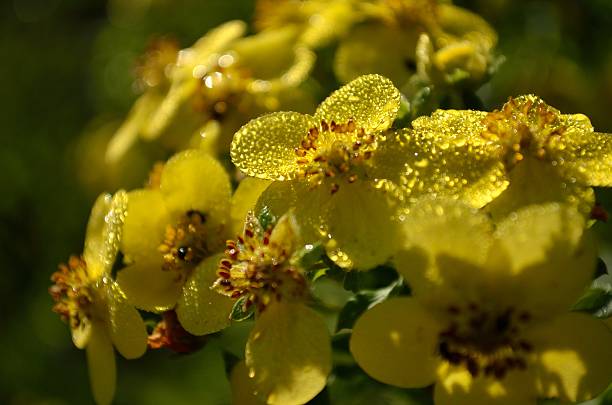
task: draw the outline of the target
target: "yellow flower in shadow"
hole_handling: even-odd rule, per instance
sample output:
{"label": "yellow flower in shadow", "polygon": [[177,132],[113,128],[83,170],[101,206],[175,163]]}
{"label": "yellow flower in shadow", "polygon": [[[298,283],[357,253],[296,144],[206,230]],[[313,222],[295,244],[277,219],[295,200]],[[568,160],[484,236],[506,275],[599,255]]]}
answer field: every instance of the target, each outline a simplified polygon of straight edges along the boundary
{"label": "yellow flower in shadow", "polygon": [[580,401],[594,397],[606,388],[612,371],[612,348],[609,344],[612,335],[603,322],[586,314],[569,312],[569,308],[589,283],[595,266],[596,250],[584,230],[584,218],[571,207],[554,203],[524,208],[494,226],[486,215],[458,203],[429,199],[415,206],[405,222],[406,246],[397,254],[397,268],[412,288],[413,297],[391,298],[364,313],[355,325],[350,344],[351,350],[360,367],[377,380],[400,387],[422,387],[435,383],[434,400],[435,404],[536,404],[537,398],[557,397],[564,401]]}
{"label": "yellow flower in shadow", "polygon": [[114,196],[102,195],[95,202],[88,224],[83,255],[71,257],[66,265],[60,265],[59,270],[52,275],[53,284],[49,291],[55,302],[53,309],[70,325],[73,342],[78,348],[86,350],[92,391],[95,401],[100,404],[110,404],[114,395],[116,379],[115,357],[113,347],[125,358],[132,359],[142,356],[146,349],[147,336],[145,326],[138,312],[130,305],[124,292],[111,277],[111,272],[120,244],[127,206],[127,194],[123,191],[118,191]]}

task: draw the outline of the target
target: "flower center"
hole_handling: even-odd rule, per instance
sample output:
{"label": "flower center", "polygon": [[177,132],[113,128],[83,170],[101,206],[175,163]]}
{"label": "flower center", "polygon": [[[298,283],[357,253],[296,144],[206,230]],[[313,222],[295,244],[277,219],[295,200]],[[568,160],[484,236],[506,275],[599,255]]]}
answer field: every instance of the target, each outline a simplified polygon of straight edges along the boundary
{"label": "flower center", "polygon": [[340,186],[338,180],[343,179],[348,183],[354,183],[357,179],[365,177],[364,162],[370,159],[377,146],[377,137],[372,134],[367,134],[363,128],[358,128],[353,119],[349,119],[345,124],[338,124],[333,121],[329,124],[323,119],[319,127],[310,128],[307,135],[302,141],[299,147],[295,148],[295,152],[298,157],[297,162],[300,167],[297,175],[302,178],[306,178],[312,187],[320,186],[327,179],[331,179],[331,194],[337,192]]}
{"label": "flower center", "polygon": [[243,306],[245,313],[253,304],[260,313],[273,301],[291,300],[304,298],[306,291],[306,280],[300,271],[289,262],[292,252],[288,252],[282,247],[270,241],[271,229],[258,233],[251,223],[247,222],[243,238],[239,236],[237,241],[227,241],[225,253],[226,257],[221,260],[217,274],[219,278],[215,284],[220,292],[234,299],[246,297]]}
{"label": "flower center", "polygon": [[180,217],[175,226],[168,225],[165,232],[164,240],[158,249],[163,255],[163,263],[162,268],[166,271],[176,271],[179,278],[186,278],[186,272],[190,271],[203,259],[209,255],[210,251],[207,244],[206,216],[202,213],[194,210],[190,210]]}
{"label": "flower center", "polygon": [[220,119],[226,112],[230,104],[242,101],[236,96],[246,92],[251,76],[247,69],[236,66],[237,56],[234,52],[229,52],[218,56],[213,66],[207,67],[203,65],[197,65],[193,70],[193,76],[198,80],[198,90],[193,100],[193,107],[195,111],[206,112],[216,119]]}
{"label": "flower center", "polygon": [[49,288],[49,292],[55,302],[53,309],[54,312],[58,313],[63,321],[69,324],[72,329],[76,329],[80,327],[82,323],[91,318],[92,313],[93,291],[90,284],[90,279],[85,261],[81,257],[75,256],[71,256],[67,264],[60,264],[58,270],[52,275],[51,280],[54,284]]}
{"label": "flower center", "polygon": [[562,141],[567,127],[561,122],[558,111],[545,104],[542,100],[532,97],[522,97],[518,99],[510,99],[504,106],[501,111],[495,111],[487,114],[483,120],[486,130],[481,134],[485,139],[499,142],[502,146],[502,157],[507,168],[511,169],[527,155],[541,160],[546,158],[548,148]]}
{"label": "flower center", "polygon": [[525,369],[527,365],[525,357],[533,349],[531,343],[521,337],[521,329],[531,320],[531,315],[524,311],[516,311],[512,306],[503,310],[491,311],[483,309],[473,302],[463,308],[456,306],[447,307],[451,320],[448,328],[442,331],[439,336],[438,351],[442,358],[455,365],[463,365],[475,377],[482,373],[486,376],[502,379],[508,371],[515,369]]}

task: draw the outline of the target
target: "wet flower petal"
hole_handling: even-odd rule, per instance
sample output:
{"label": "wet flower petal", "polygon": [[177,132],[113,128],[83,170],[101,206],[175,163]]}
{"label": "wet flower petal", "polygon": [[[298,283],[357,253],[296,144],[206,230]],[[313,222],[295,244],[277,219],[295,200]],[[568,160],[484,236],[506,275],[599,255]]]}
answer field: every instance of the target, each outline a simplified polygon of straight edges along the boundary
{"label": "wet flower petal", "polygon": [[217,277],[216,271],[218,267],[218,262],[224,256],[220,255],[215,255],[204,260],[194,271],[183,287],[182,293],[177,303],[176,311],[180,324],[190,333],[196,335],[204,335],[216,332],[224,328],[229,325],[229,315],[233,306],[233,301],[229,298],[214,291],[212,287]]}
{"label": "wet flower petal", "polygon": [[240,129],[234,136],[231,148],[231,156],[234,163],[240,170],[250,176],[273,180],[286,180],[294,177],[299,166],[297,162],[298,158],[294,150],[307,135],[310,129],[319,125],[312,117],[292,112],[279,112],[266,115],[251,121]]}
{"label": "wet flower petal", "polygon": [[396,118],[400,105],[400,94],[391,81],[379,75],[373,74],[359,77],[336,91],[323,101],[315,113],[315,117],[319,120],[326,120],[329,124],[333,121],[338,124],[343,124],[352,119],[357,126],[370,133],[388,129]]}
{"label": "wet flower petal", "polygon": [[103,195],[98,198],[94,206],[87,229],[83,255],[88,267],[89,276],[93,279],[98,279],[102,274],[109,273],[115,261],[116,256],[120,246],[127,207],[127,193],[121,189],[113,196],[107,195]]}
{"label": "wet flower petal", "polygon": [[473,377],[464,367],[454,367],[444,362],[438,369],[438,380],[434,388],[434,401],[436,405],[459,405],[463,404],[478,405],[514,405],[518,404],[531,405],[536,405],[537,401],[536,392],[533,381],[533,377],[526,371],[511,371],[501,380],[483,376]]}
{"label": "wet flower petal", "polygon": [[393,219],[394,209],[385,195],[364,182],[359,181],[352,184],[342,185],[335,194],[327,198],[324,205],[314,206],[324,212],[322,225],[331,239],[326,244],[328,256],[340,266],[364,270],[368,270],[387,261],[396,250],[399,240],[399,228]]}
{"label": "wet flower petal", "polygon": [[350,349],[357,362],[370,376],[384,383],[406,388],[426,386],[434,382],[436,377],[436,369],[439,361],[435,355],[437,339],[440,327],[428,311],[412,298],[394,298],[377,305],[370,309],[360,317],[354,327],[350,343]]}
{"label": "wet flower petal", "polygon": [[573,313],[561,316],[551,322],[543,323],[534,327],[530,334],[537,347],[536,378],[539,392],[541,397],[558,397],[564,402],[579,402],[593,398],[598,395],[608,386],[612,372],[612,332],[599,320],[584,314]]}
{"label": "wet flower petal", "polygon": [[149,311],[156,312],[160,312],[173,308],[180,295],[182,286],[182,281],[178,279],[176,273],[169,271],[163,271],[162,266],[161,257],[158,261],[149,259],[140,260],[126,267],[118,272],[117,277],[117,282],[125,293],[132,304],[138,308]]}
{"label": "wet flower petal", "polygon": [[231,372],[230,381],[232,392],[232,403],[236,405],[262,405],[266,403],[265,401],[256,396],[257,387],[256,386],[253,379],[249,377],[248,369],[244,361],[241,361],[235,365]]}
{"label": "wet flower petal", "polygon": [[485,268],[494,268],[497,273],[508,271],[514,279],[518,287],[509,291],[507,299],[511,302],[517,300],[538,314],[550,315],[558,311],[565,312],[579,297],[591,279],[596,265],[596,253],[595,246],[588,234],[584,234],[584,218],[572,208],[559,204],[551,204],[527,207],[516,212],[504,221],[498,224],[495,236],[495,244],[491,252],[493,262],[498,251],[508,252],[506,263],[510,266],[505,270],[493,264]]}
{"label": "wet flower petal", "polygon": [[140,189],[128,193],[128,213],[123,230],[124,234],[122,242],[122,249],[128,260],[137,262],[141,260],[145,260],[157,252],[157,249],[163,239],[166,226],[170,221],[165,202],[161,193],[157,190]]}
{"label": "wet flower petal", "polygon": [[126,296],[117,283],[113,281],[109,281],[105,288],[107,296],[108,314],[108,319],[107,330],[109,331],[112,342],[121,355],[128,359],[133,359],[141,356],[145,353],[147,345],[147,332],[143,320],[138,312],[128,301]]}
{"label": "wet flower petal", "polygon": [[249,371],[261,396],[270,404],[302,404],[310,400],[325,387],[327,376],[331,369],[331,349],[329,333],[326,324],[318,314],[301,303],[280,302],[269,306],[257,319],[246,346],[245,359]]}
{"label": "wet flower petal", "polygon": [[183,214],[191,209],[207,214],[207,220],[212,220],[216,226],[224,224],[229,215],[229,202],[231,194],[229,177],[221,164],[204,152],[197,150],[188,150],[173,156],[166,165],[162,173],[160,189],[164,197],[165,204],[171,216]]}

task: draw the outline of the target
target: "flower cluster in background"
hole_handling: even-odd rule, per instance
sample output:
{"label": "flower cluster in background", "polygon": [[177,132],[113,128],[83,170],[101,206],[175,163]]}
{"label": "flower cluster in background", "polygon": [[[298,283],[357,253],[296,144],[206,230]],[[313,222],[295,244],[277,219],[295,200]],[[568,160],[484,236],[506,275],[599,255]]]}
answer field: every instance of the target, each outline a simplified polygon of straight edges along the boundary
{"label": "flower cluster in background", "polygon": [[[545,399],[574,403],[602,396],[612,381],[612,337],[610,283],[591,232],[594,222],[607,220],[606,208],[597,202],[593,187],[612,187],[612,135],[596,131],[586,115],[563,113],[536,95],[509,94],[508,102],[489,112],[480,106],[477,90],[493,76],[503,59],[495,49],[498,39],[495,30],[479,15],[441,0],[286,0],[279,2],[260,0],[255,10],[253,34],[242,20],[223,23],[183,49],[171,37],[156,37],[136,63],[134,88],[141,93],[120,125],[101,129],[111,135],[101,151],[97,143],[85,144],[84,160],[97,153],[85,182],[94,188],[101,183],[95,172],[114,174],[101,182],[120,191],[99,196],[91,212],[82,256],[72,256],[52,277],[53,308],[70,327],[75,346],[86,350],[92,393],[97,404],[111,403],[115,394],[115,353],[131,360],[161,348],[186,355],[207,350],[216,353],[221,365],[214,370],[230,383],[233,403],[305,404],[312,400],[333,403],[351,401],[349,385],[363,377],[381,398],[397,398],[398,403],[469,404],[535,404]],[[140,174],[141,188],[122,187]]]}

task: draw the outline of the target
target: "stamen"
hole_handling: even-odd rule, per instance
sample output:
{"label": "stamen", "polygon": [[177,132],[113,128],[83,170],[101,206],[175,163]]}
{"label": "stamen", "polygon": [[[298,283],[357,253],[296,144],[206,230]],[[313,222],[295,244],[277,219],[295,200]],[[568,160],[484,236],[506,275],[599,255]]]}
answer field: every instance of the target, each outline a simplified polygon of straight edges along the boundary
{"label": "stamen", "polygon": [[166,271],[176,271],[178,279],[186,277],[183,270],[190,270],[194,267],[204,258],[209,255],[210,251],[207,242],[206,217],[202,212],[191,210],[185,213],[179,220],[175,226],[169,225],[167,226],[164,239],[158,249],[163,255],[163,263],[162,268]]}

